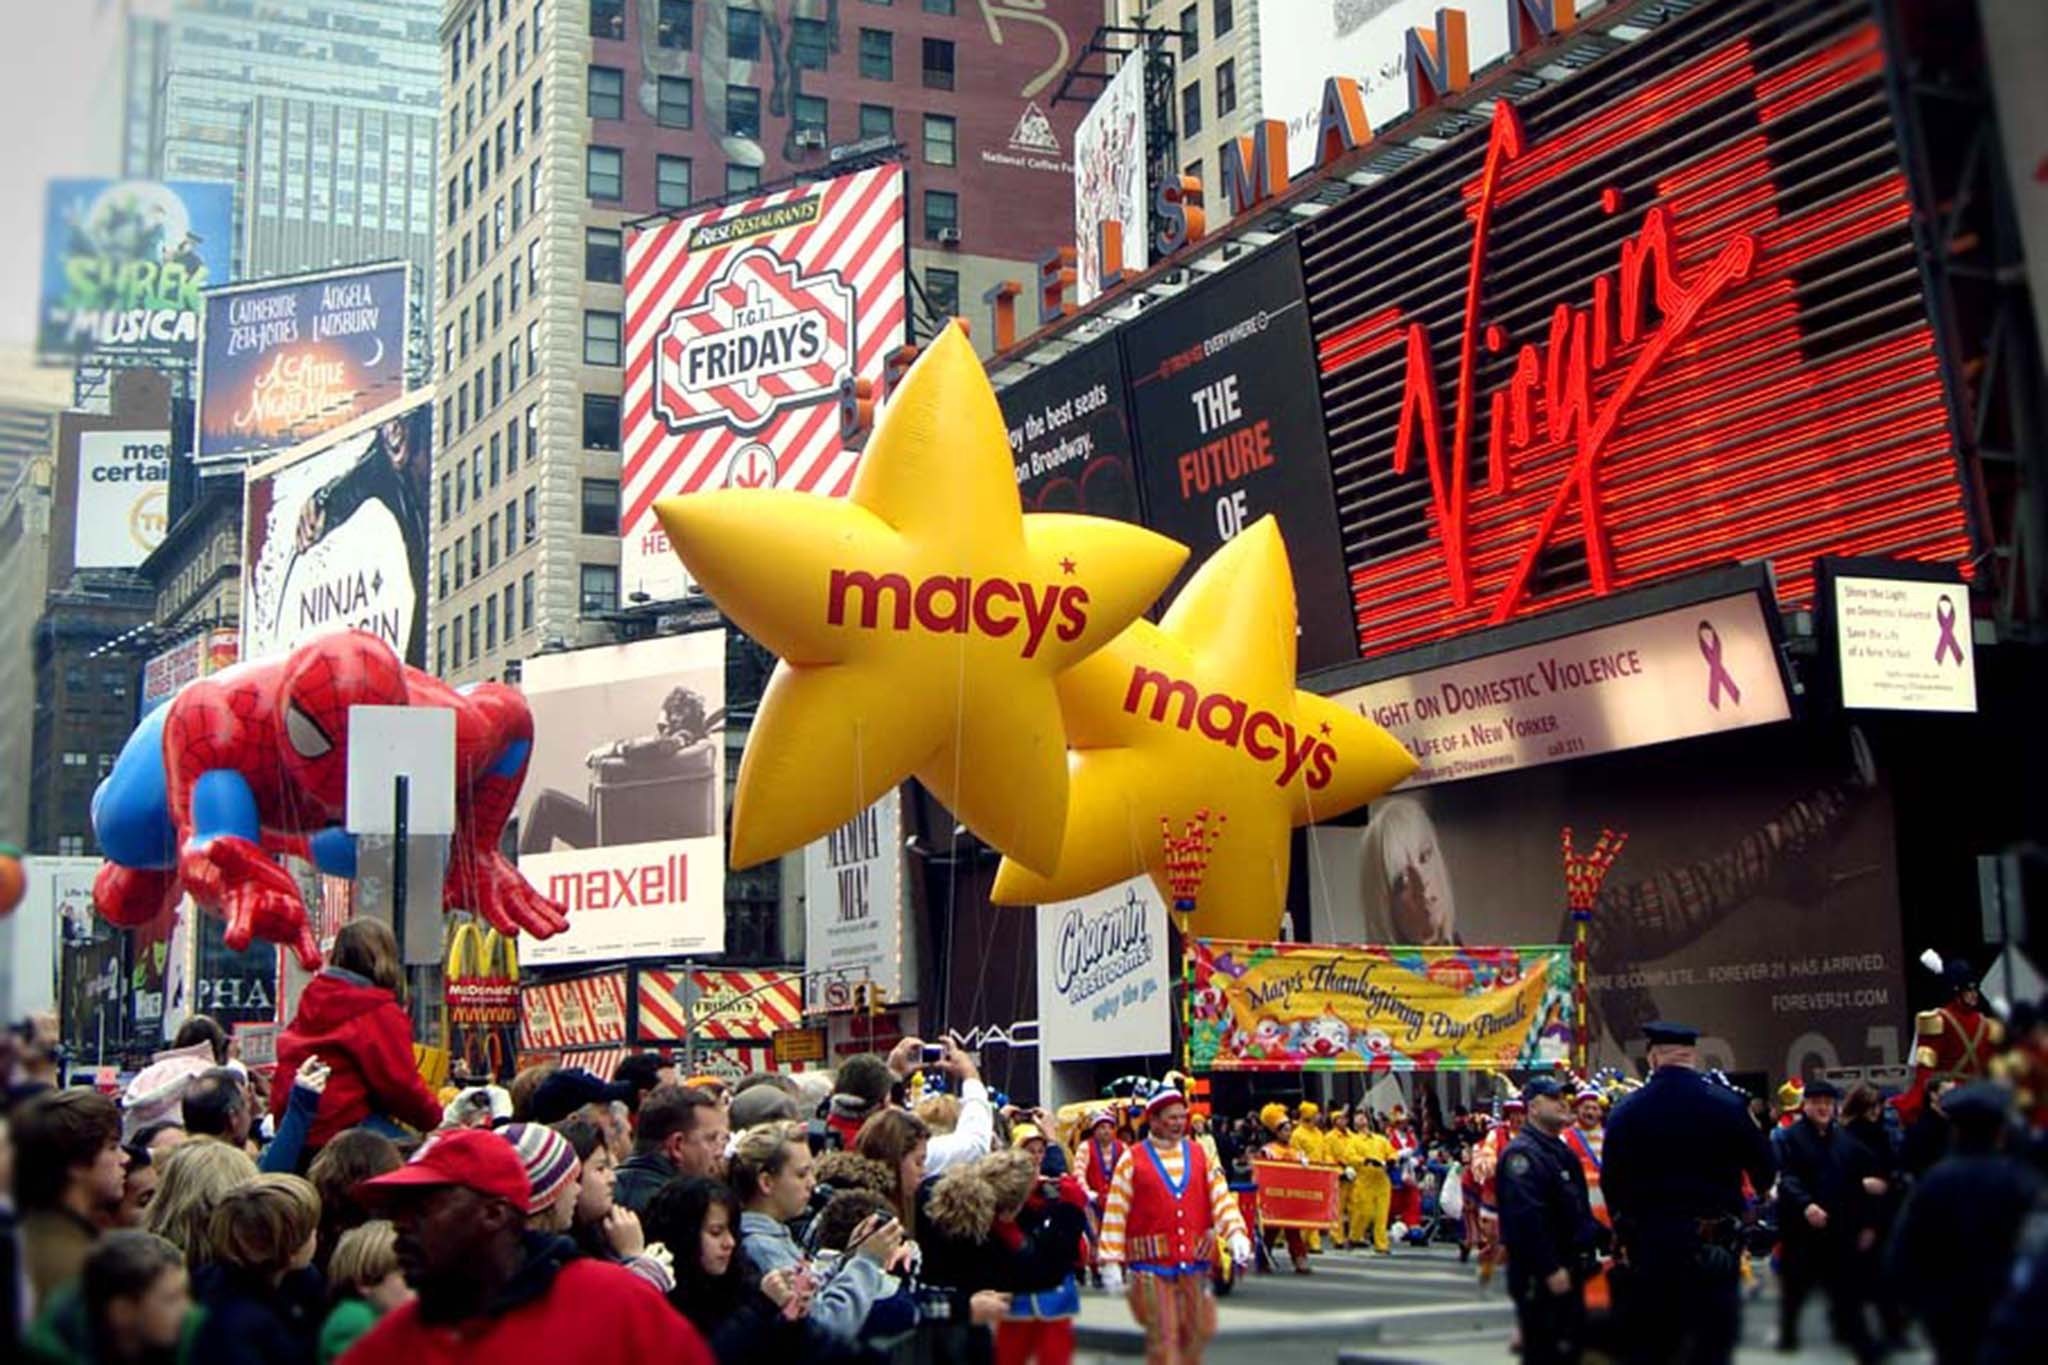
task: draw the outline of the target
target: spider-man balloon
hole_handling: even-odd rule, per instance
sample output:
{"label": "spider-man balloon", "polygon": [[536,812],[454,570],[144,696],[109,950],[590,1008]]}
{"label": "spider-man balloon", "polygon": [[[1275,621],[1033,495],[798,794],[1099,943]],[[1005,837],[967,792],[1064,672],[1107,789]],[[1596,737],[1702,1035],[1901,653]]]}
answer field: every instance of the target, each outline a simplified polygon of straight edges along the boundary
{"label": "spider-man balloon", "polygon": [[142,721],[93,798],[94,831],[108,860],[94,883],[94,905],[105,919],[127,928],[151,923],[185,894],[226,920],[225,942],[239,951],[257,937],[292,949],[310,970],[321,962],[297,885],[275,858],[286,853],[309,859],[329,875],[354,876],[355,839],[341,827],[346,802],[348,718],[353,705],[445,706],[456,714],[457,827],[443,890],[443,905],[472,909],[499,931],[549,937],[567,927],[563,910],[533,889],[499,851],[500,836],[523,781],[532,745],[532,716],[517,690],[490,682],[458,690],[401,663],[387,644],[364,632],[347,632],[310,641],[283,658],[247,663],[189,684]]}

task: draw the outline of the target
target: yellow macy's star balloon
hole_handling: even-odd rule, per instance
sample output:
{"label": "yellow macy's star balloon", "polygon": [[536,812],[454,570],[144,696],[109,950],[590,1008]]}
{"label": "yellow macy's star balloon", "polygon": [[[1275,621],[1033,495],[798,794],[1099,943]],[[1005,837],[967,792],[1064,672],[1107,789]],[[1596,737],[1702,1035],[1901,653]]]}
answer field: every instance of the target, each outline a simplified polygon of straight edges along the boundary
{"label": "yellow macy's star balloon", "polygon": [[1058,686],[1071,746],[1067,832],[1057,870],[1048,877],[1006,859],[993,888],[997,903],[1032,904],[1074,898],[1146,871],[1172,905],[1161,819],[1178,834],[1204,809],[1215,840],[1191,921],[1193,933],[1262,939],[1276,935],[1284,907],[1291,828],[1342,814],[1380,795],[1413,773],[1417,762],[1394,738],[1352,710],[1295,688],[1295,598],[1287,554],[1276,522],[1268,515],[1221,548],[1191,577],[1158,627],[1142,620],[1062,677]]}
{"label": "yellow macy's star balloon", "polygon": [[1067,819],[1066,745],[1053,678],[1112,639],[1163,591],[1186,558],[1186,547],[1140,528],[1095,517],[1022,514],[1004,420],[982,367],[960,329],[948,328],[915,363],[886,403],[847,500],[772,490],[724,490],[660,500],[655,509],[682,561],[739,627],[780,657],[744,752],[735,800],[731,855],[736,868],[756,864],[827,834],[913,773],[982,838],[1029,867],[1052,868]]}

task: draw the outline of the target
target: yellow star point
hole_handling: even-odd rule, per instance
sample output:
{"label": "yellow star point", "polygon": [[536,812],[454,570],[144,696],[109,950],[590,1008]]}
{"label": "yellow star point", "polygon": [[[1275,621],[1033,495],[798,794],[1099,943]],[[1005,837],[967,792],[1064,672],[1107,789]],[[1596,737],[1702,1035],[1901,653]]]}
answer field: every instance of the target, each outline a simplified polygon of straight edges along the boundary
{"label": "yellow star point", "polygon": [[1026,867],[1052,868],[1067,824],[1067,769],[1056,676],[1110,641],[1157,597],[1185,560],[1186,547],[1141,528],[1092,517],[1022,514],[1003,416],[979,362],[959,329],[950,327],[912,367],[887,402],[847,499],[769,490],[722,490],[661,500],[655,509],[680,558],[732,621],[782,659],[764,696],[742,760],[733,815],[732,864],[748,867],[825,835],[913,774],[977,834]]}
{"label": "yellow star point", "polygon": [[1284,543],[1273,519],[1267,516],[1216,552],[1191,578],[1157,627],[1141,620],[1062,677],[1059,690],[1070,742],[1067,828],[1058,865],[1051,875],[1006,859],[993,893],[998,903],[1029,904],[1074,898],[1142,872],[1151,875],[1171,904],[1161,820],[1178,834],[1201,810],[1224,816],[1192,916],[1192,931],[1208,936],[1271,938],[1278,930],[1285,900],[1291,829],[1342,814],[1389,790],[1414,772],[1416,761],[1393,737],[1355,712],[1295,687],[1295,599]]}

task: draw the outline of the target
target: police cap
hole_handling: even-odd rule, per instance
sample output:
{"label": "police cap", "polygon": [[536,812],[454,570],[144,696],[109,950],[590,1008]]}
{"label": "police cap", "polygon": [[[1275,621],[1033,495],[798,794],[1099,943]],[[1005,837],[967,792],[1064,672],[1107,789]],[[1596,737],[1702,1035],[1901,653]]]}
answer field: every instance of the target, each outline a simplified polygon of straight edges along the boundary
{"label": "police cap", "polygon": [[1992,1082],[1977,1082],[1953,1089],[1940,1099],[1940,1109],[1951,1121],[1980,1129],[1995,1126],[2005,1121],[2010,1111],[2012,1094],[2002,1086]]}
{"label": "police cap", "polygon": [[1644,1036],[1650,1046],[1691,1046],[1696,1044],[1699,1036],[1698,1030],[1688,1025],[1661,1020],[1648,1023],[1644,1026]]}
{"label": "police cap", "polygon": [[1808,1100],[1823,1098],[1839,1100],[1842,1096],[1839,1088],[1832,1082],[1822,1076],[1807,1083],[1804,1088],[1803,1097]]}

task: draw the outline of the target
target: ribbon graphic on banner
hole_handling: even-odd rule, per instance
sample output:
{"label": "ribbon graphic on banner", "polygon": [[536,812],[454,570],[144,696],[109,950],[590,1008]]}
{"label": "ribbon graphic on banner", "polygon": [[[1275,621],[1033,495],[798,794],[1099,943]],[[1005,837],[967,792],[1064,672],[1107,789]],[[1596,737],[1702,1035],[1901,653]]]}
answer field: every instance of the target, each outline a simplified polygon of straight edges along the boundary
{"label": "ribbon graphic on banner", "polygon": [[1569,944],[1504,947],[1360,946],[1192,939],[1186,952],[1188,1061],[1191,1070],[1362,1071],[1508,1070],[1547,1067],[1568,1058],[1573,1039],[1573,971]]}
{"label": "ribbon graphic on banner", "polygon": [[1940,636],[1933,660],[1938,664],[1951,654],[1956,665],[1961,666],[1965,660],[1961,645],[1955,634],[1957,615],[1955,606],[1950,596],[1944,594],[1938,600],[1935,613]]}
{"label": "ribbon graphic on banner", "polygon": [[1709,686],[1708,699],[1710,706],[1718,710],[1721,704],[1721,694],[1724,688],[1732,702],[1739,705],[1741,701],[1741,692],[1735,680],[1722,662],[1723,647],[1717,632],[1710,621],[1702,620],[1698,627],[1700,651],[1709,668]]}

